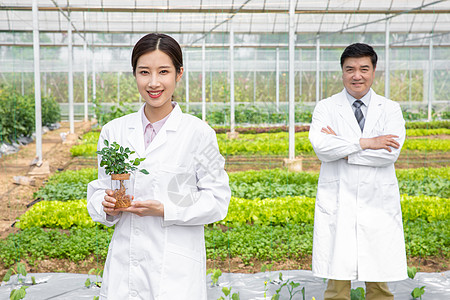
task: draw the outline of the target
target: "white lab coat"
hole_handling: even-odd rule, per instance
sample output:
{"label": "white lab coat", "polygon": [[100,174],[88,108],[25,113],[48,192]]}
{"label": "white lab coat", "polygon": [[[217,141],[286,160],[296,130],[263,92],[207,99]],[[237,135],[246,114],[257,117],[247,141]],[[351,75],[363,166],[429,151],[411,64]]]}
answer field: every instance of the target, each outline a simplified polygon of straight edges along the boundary
{"label": "white lab coat", "polygon": [[[394,163],[400,154],[400,149],[384,150],[361,149],[358,139],[390,134],[400,136],[397,140],[402,147],[405,137],[405,124],[400,106],[395,102],[378,95],[371,89],[371,98],[362,134],[344,90],[340,93],[317,103],[314,112],[309,137],[316,154],[322,163],[319,178],[315,209],[312,268],[314,276],[339,280],[356,280],[374,282],[396,281],[407,278],[407,269],[399,190],[394,167]],[[328,125],[335,131],[337,136],[322,133],[321,129]]]}
{"label": "white lab coat", "polygon": [[224,169],[224,160],[219,151],[215,133],[206,123],[191,115],[183,114],[177,104],[168,119],[146,150],[145,150],[141,117],[143,106],[140,111],[111,121],[102,128],[98,148],[104,148],[104,138],[111,143],[115,141],[136,152],[132,157],[146,158],[139,167],[149,171],[149,176],[137,171],[133,176],[134,184],[135,201],[148,200],[158,200],[164,204],[164,217],[142,216],[124,212],[115,217],[106,216],[101,203],[104,199],[105,189],[110,188],[110,177],[105,174],[104,168],[99,168],[99,179],[88,184],[88,211],[93,220],[109,226],[115,225],[115,231],[109,246],[103,277],[101,300],[146,299],[170,300],[177,299],[206,299],[206,258],[204,236],[204,225],[220,220],[226,216],[231,195],[228,177]]}

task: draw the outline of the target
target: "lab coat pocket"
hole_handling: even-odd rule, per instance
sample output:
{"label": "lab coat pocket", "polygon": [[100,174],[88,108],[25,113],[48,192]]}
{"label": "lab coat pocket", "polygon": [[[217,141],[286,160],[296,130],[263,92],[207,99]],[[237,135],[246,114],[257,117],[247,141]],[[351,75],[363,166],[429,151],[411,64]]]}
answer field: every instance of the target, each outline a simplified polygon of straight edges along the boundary
{"label": "lab coat pocket", "polygon": [[176,299],[205,299],[204,290],[204,275],[201,253],[172,243],[167,243],[166,251],[161,282],[161,293],[159,299],[169,300]]}
{"label": "lab coat pocket", "polygon": [[318,189],[316,199],[316,203],[318,208],[322,213],[330,215],[334,215],[337,211],[339,199],[339,179],[327,179],[323,180],[319,180]]}
{"label": "lab coat pocket", "polygon": [[169,165],[162,165],[160,171],[160,186],[163,192],[164,199],[170,201],[176,205],[182,207],[187,207],[195,203],[198,199],[198,193],[197,180],[194,172],[188,168],[183,166]]}
{"label": "lab coat pocket", "polygon": [[396,182],[392,182],[394,183],[381,183],[382,199],[383,207],[385,211],[386,212],[390,213],[395,214],[399,213],[401,210],[400,201],[400,197],[398,185]]}

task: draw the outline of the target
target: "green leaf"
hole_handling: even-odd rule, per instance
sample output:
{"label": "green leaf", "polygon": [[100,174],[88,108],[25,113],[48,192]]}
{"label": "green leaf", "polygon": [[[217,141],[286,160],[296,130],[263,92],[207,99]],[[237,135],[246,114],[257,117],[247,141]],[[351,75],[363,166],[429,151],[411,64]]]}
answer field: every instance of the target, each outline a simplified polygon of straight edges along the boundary
{"label": "green leaf", "polygon": [[36,285],[36,280],[34,276],[31,277],[32,283],[32,285]]}
{"label": "green leaf", "polygon": [[224,287],[223,286],[222,291],[226,297],[227,296],[229,295],[231,291],[231,286],[230,288]]}
{"label": "green leaf", "polygon": [[24,276],[24,278],[27,274],[26,268],[24,264],[19,262],[18,264],[17,262],[17,272]]}
{"label": "green leaf", "polygon": [[109,141],[105,139],[104,142],[105,145],[108,146],[109,146]]}
{"label": "green leaf", "polygon": [[90,287],[91,283],[90,279],[88,277],[85,282],[85,287]]}
{"label": "green leaf", "polygon": [[414,279],[415,276],[417,272],[417,268],[415,267],[407,267],[407,271],[408,275],[409,278]]}
{"label": "green leaf", "polygon": [[144,174],[148,175],[150,173],[145,169],[140,169],[139,171]]}
{"label": "green leaf", "polygon": [[5,282],[8,282],[9,281],[13,271],[13,269],[11,268],[9,269],[8,270],[3,278],[4,283]]}
{"label": "green leaf", "polygon": [[421,300],[421,296],[425,293],[425,286],[423,286],[419,288],[419,287],[414,288],[414,289],[411,294],[414,299],[419,298],[419,296]]}
{"label": "green leaf", "polygon": [[240,300],[240,298],[239,293],[233,293],[232,298],[232,300]]}
{"label": "green leaf", "polygon": [[351,292],[351,300],[365,300],[365,290],[361,287],[356,288],[358,289],[352,289]]}
{"label": "green leaf", "polygon": [[277,293],[278,294],[274,294],[271,299],[272,300],[279,300],[280,295]]}

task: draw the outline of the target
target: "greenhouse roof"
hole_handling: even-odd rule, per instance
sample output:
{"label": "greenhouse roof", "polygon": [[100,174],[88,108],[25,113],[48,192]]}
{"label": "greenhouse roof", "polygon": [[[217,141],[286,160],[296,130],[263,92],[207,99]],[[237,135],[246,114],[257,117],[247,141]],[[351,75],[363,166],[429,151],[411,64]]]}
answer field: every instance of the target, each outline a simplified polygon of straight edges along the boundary
{"label": "greenhouse roof", "polygon": [[[85,33],[112,33],[110,34],[161,32],[190,35],[184,44],[198,44],[199,34],[229,33],[232,22],[234,32],[238,34],[278,34],[288,32],[289,18],[289,0],[130,0],[38,0],[39,14],[39,28],[40,32],[59,33],[67,31],[69,14],[73,30],[81,35]],[[303,33],[312,34],[349,33],[361,34],[372,33],[384,33],[386,29],[386,20],[390,20],[390,33],[413,34],[431,34],[446,37],[444,44],[448,45],[448,34],[450,30],[450,0],[411,0],[405,1],[383,0],[296,0],[295,11],[295,30],[297,34]],[[0,33],[32,32],[32,0],[0,0]]]}

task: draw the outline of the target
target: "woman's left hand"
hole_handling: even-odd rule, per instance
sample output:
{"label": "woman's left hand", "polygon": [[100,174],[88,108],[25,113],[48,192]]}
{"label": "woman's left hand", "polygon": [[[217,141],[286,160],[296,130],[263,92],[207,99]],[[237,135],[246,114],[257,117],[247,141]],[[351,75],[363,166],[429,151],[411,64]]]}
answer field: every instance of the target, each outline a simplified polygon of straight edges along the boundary
{"label": "woman's left hand", "polygon": [[139,216],[159,216],[163,217],[164,215],[164,205],[160,202],[156,200],[147,200],[145,201],[133,201],[131,202],[131,206],[127,208],[122,208],[116,209],[116,211],[120,211],[133,213]]}

